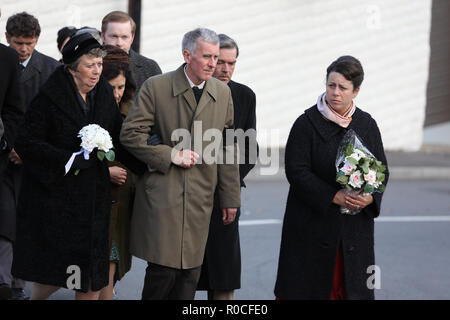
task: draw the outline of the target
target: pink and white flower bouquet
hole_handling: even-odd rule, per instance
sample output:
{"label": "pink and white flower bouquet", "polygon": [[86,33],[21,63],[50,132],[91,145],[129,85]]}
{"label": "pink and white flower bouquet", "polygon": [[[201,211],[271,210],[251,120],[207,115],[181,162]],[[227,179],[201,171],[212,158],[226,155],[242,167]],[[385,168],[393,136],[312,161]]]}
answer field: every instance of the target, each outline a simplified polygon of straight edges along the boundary
{"label": "pink and white flower bouquet", "polygon": [[[371,194],[375,192],[384,192],[386,186],[382,183],[386,177],[384,173],[386,166],[376,159],[370,151],[365,147],[356,133],[351,128],[344,136],[339,146],[336,161],[336,181],[350,192],[358,194],[362,193],[367,194]],[[348,214],[356,214],[361,210],[350,210],[341,206],[341,213]]]}

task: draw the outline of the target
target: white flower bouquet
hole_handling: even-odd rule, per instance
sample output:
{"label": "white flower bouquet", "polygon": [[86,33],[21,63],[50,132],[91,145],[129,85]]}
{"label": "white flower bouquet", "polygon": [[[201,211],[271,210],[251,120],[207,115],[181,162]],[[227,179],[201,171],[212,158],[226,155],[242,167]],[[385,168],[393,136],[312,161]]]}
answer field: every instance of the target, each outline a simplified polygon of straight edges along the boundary
{"label": "white flower bouquet", "polygon": [[[97,149],[97,158],[101,161],[103,161],[105,157],[109,161],[114,161],[115,157],[115,154],[113,150],[113,146],[112,139],[108,131],[96,124],[90,124],[85,126],[79,131],[78,135],[81,139],[81,144],[82,150],[77,154],[84,153],[84,157],[87,161],[89,158],[89,154],[95,149]],[[79,169],[75,170],[75,175],[79,174]]]}
{"label": "white flower bouquet", "polygon": [[[338,149],[336,161],[336,181],[350,192],[358,194],[362,193],[367,194],[372,194],[375,192],[384,192],[386,186],[382,183],[386,177],[384,173],[386,166],[376,159],[370,151],[365,147],[356,133],[351,128],[344,136]],[[341,206],[341,213],[356,215],[361,210],[350,210]]]}

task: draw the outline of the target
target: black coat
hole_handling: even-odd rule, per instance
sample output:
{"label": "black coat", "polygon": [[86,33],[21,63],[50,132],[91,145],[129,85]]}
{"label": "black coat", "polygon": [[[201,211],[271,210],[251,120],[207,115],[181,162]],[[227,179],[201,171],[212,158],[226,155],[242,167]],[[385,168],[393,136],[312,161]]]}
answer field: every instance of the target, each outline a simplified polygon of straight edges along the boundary
{"label": "black coat", "polygon": [[58,66],[62,65],[56,60],[35,50],[34,50],[30,60],[25,68],[21,74],[19,82],[20,82],[22,99],[25,107],[27,109],[32,100],[37,94],[40,88],[48,79]]}
{"label": "black coat", "polygon": [[[222,210],[220,206],[218,197],[216,191],[213,211],[211,217],[209,232],[205,252],[200,279],[198,285],[198,290],[222,290],[227,291],[241,288],[241,262],[238,219],[239,221],[240,209],[238,209],[235,221],[228,225],[224,225],[222,219]],[[231,81],[228,84],[231,90],[234,108],[234,128],[243,130],[256,129],[256,98],[254,93],[248,86]],[[240,145],[240,150],[245,149],[246,162],[239,165],[241,186],[245,187],[244,178],[256,164],[248,161],[249,157],[249,144],[247,143],[244,148]],[[256,134],[253,139],[255,139],[253,146],[256,146]]]}
{"label": "black coat", "polygon": [[[19,86],[19,59],[17,53],[12,49],[0,44],[0,68],[1,72],[0,83],[0,187],[7,173],[6,169],[9,162],[8,157],[10,150],[14,147],[14,142],[19,125],[24,113],[24,107],[21,101]],[[12,240],[14,239],[15,221],[7,211],[4,206],[3,199],[0,198],[0,236]]]}
{"label": "black coat", "polygon": [[134,81],[135,79],[137,91],[139,90],[143,83],[150,77],[161,74],[162,72],[157,62],[151,59],[145,57],[141,55],[130,49],[129,55],[130,57],[130,68]]}
{"label": "black coat", "polygon": [[0,179],[8,162],[8,154],[12,147],[14,142],[18,126],[23,116],[24,112],[23,104],[21,100],[19,88],[19,59],[17,53],[12,49],[0,44],[0,68],[1,72],[0,81]]}
{"label": "black coat", "polygon": [[[16,212],[18,197],[22,176],[22,165],[17,165],[9,161],[5,174],[5,178],[0,185],[0,212],[2,223],[0,234],[2,234],[12,241],[14,241],[15,237]],[[61,64],[54,59],[34,50],[29,62],[23,72],[20,68],[19,85],[21,98],[23,107],[27,109],[31,101],[38,93],[40,88],[48,79],[54,70]],[[16,65],[18,66],[18,61]]]}
{"label": "black coat", "polygon": [[[374,292],[366,287],[367,280],[371,274],[367,274],[367,268],[375,264],[374,253],[374,219],[380,212],[382,193],[373,194],[374,202],[354,216],[340,214],[338,205],[332,203],[334,196],[341,188],[335,180],[336,173],[335,164],[337,149],[347,129],[353,129],[363,140],[364,145],[372,152],[377,159],[387,165],[380,133],[375,120],[367,113],[357,108],[349,127],[345,129],[332,122],[325,120],[314,105],[297,119],[291,130],[286,147],[285,162],[286,175],[290,186],[283,226],[277,278],[275,288],[275,295],[282,299],[330,299],[336,258],[339,245],[342,244],[346,298],[351,299],[374,299]],[[386,183],[388,178],[386,170]]]}
{"label": "black coat", "polygon": [[67,280],[71,273],[67,273],[67,268],[73,264],[81,268],[81,290],[87,292],[90,281],[92,290],[96,291],[107,285],[109,272],[108,230],[111,205],[110,180],[107,162],[97,160],[94,166],[80,171],[76,177],[72,168],[65,176],[65,165],[73,153],[79,151],[81,139],[76,136],[84,125],[95,123],[108,130],[113,140],[117,159],[129,165],[128,158],[125,157],[119,141],[122,118],[112,93],[112,88],[102,76],[96,87],[95,101],[91,120],[87,120],[77,99],[75,89],[70,79],[71,75],[61,66],[51,76],[31,104],[26,114],[24,126],[20,130],[16,145],[16,149],[24,164],[23,180],[17,212],[17,231],[12,272],[14,276],[26,280],[51,285],[66,287]]}

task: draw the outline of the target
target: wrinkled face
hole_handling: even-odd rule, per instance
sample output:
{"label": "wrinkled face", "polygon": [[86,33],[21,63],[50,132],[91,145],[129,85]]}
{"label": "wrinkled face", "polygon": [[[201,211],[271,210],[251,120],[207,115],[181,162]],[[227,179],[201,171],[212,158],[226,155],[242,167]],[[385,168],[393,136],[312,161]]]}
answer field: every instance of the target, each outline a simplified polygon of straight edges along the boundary
{"label": "wrinkled face", "polygon": [[214,73],[214,77],[218,79],[227,83],[231,80],[234,70],[236,62],[236,58],[237,52],[236,48],[224,48],[219,50],[220,52],[217,64]]}
{"label": "wrinkled face", "polygon": [[197,44],[195,55],[192,55],[190,51],[186,50],[183,52],[185,61],[187,64],[186,68],[186,72],[193,83],[197,85],[205,81],[209,80],[212,76],[216,67],[217,62],[219,55],[219,43],[215,44],[209,43],[205,41],[199,40]]}
{"label": "wrinkled face", "polygon": [[328,77],[326,85],[326,99],[330,106],[337,112],[341,115],[345,113],[352,101],[357,95],[359,91],[359,87],[355,90],[352,82],[346,79],[342,74],[335,72],[331,72]]}
{"label": "wrinkled face", "polygon": [[74,78],[75,82],[80,93],[86,93],[92,90],[98,82],[103,68],[103,58],[99,57],[94,57],[86,54],[82,56],[79,64],[76,71],[69,69],[70,72]]}
{"label": "wrinkled face", "polygon": [[30,57],[33,52],[38,41],[38,37],[9,36],[7,32],[6,34],[6,38],[9,45],[18,53],[20,62],[24,62],[25,61]]}
{"label": "wrinkled face", "polygon": [[122,73],[115,77],[115,78],[108,81],[111,86],[113,87],[113,91],[116,102],[119,104],[123,96],[125,88],[126,83],[126,79],[124,75]]}
{"label": "wrinkled face", "polygon": [[131,22],[108,22],[105,33],[102,33],[101,37],[104,44],[107,45],[113,45],[118,47],[128,53],[134,40],[134,36],[132,32]]}

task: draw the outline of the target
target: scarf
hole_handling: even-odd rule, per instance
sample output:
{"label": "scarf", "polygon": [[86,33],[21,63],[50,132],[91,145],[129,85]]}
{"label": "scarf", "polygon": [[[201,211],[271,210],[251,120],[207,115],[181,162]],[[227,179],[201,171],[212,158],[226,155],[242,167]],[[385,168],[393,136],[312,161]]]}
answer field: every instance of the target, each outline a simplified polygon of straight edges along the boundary
{"label": "scarf", "polygon": [[327,93],[323,93],[318,97],[317,104],[318,111],[321,113],[323,117],[337,124],[342,127],[347,128],[352,120],[352,116],[357,108],[353,102],[353,100],[349,107],[343,115],[339,114],[328,105],[325,98]]}

